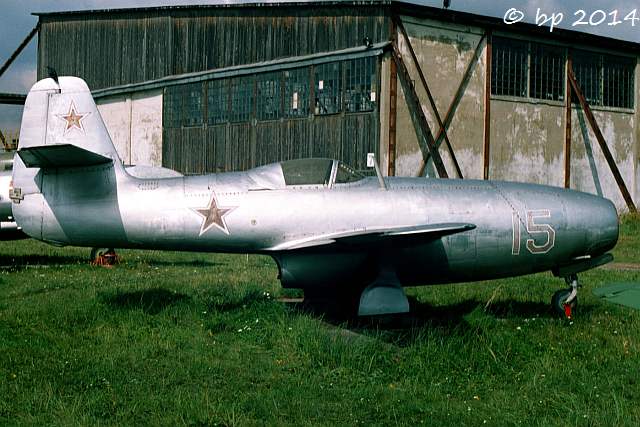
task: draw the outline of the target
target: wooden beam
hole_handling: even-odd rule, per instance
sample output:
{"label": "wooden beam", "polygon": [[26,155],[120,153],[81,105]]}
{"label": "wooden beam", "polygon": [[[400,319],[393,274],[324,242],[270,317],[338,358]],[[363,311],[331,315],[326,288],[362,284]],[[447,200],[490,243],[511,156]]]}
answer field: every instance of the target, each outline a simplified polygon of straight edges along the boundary
{"label": "wooden beam", "polygon": [[28,44],[38,31],[40,23],[38,23],[27,36],[4,64],[0,68],[0,77],[5,72],[17,57]]}
{"label": "wooden beam", "polygon": [[[443,122],[439,113],[433,97],[421,67],[404,26],[398,16],[394,15],[392,19],[402,35],[407,46],[423,87],[424,88],[431,106],[439,126],[439,135],[442,131],[449,152],[457,174],[459,178],[463,178],[463,175],[449,139]],[[439,147],[439,144],[435,144]]]}
{"label": "wooden beam", "polygon": [[397,66],[395,60],[391,60],[390,67],[390,90],[389,99],[390,103],[389,112],[389,120],[388,124],[389,128],[388,151],[388,176],[395,176],[396,150],[396,132],[397,110]]}
{"label": "wooden beam", "polygon": [[[460,84],[444,118],[443,126],[439,130],[436,139],[436,146],[439,147],[442,142],[445,129],[448,129],[452,121],[458,106],[467,87],[476,65],[480,56],[486,35],[484,33],[475,49],[474,54],[466,69]],[[419,176],[423,176],[427,160],[428,162],[429,156],[422,163],[420,169]]]}
{"label": "wooden beam", "polygon": [[485,87],[484,108],[484,132],[483,155],[483,178],[488,181],[489,178],[490,154],[490,116],[491,94],[492,61],[492,38],[490,30],[487,30],[486,57]]}
{"label": "wooden beam", "polygon": [[406,66],[403,61],[396,43],[392,43],[392,50],[394,61],[395,61],[407,104],[418,138],[418,142],[425,162],[428,155],[431,155],[439,177],[444,178],[449,177],[441,157],[435,144],[432,133],[416,92],[415,87]]}
{"label": "wooden beam", "polygon": [[568,71],[568,77],[572,87],[580,103],[582,109],[586,117],[589,122],[599,144],[603,152],[605,158],[611,170],[630,212],[632,213],[636,213],[637,209],[622,177],[614,159],[608,147],[590,107],[584,96],[576,79],[572,67]]}
{"label": "wooden beam", "polygon": [[[389,109],[388,125],[389,129],[388,138],[388,165],[387,176],[395,176],[396,172],[396,135],[397,113],[397,68],[396,61],[392,58],[390,62],[390,70]],[[391,29],[390,39],[392,43],[397,43],[397,30],[393,18],[390,25]]]}
{"label": "wooden beam", "polygon": [[24,105],[24,104],[26,100],[26,95],[22,94],[4,93],[0,93],[0,104],[7,105]]}
{"label": "wooden beam", "polygon": [[572,64],[571,51],[568,50],[566,62],[566,73],[567,77],[566,81],[565,104],[565,133],[564,156],[564,188],[570,188],[571,160],[571,144],[572,134],[571,130],[572,124],[572,93],[571,84],[569,78],[569,70],[572,70]]}
{"label": "wooden beam", "polygon": [[4,135],[0,129],[0,141],[2,144],[5,150],[6,151],[10,151],[10,148],[7,143]]}

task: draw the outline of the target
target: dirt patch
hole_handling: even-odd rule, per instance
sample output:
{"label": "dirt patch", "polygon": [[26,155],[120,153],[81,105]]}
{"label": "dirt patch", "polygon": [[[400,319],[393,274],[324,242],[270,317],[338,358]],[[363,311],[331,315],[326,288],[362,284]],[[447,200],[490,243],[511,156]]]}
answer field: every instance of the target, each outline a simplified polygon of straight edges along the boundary
{"label": "dirt patch", "polygon": [[615,262],[604,265],[601,268],[609,270],[622,270],[639,271],[640,269],[640,264],[636,263],[620,263]]}

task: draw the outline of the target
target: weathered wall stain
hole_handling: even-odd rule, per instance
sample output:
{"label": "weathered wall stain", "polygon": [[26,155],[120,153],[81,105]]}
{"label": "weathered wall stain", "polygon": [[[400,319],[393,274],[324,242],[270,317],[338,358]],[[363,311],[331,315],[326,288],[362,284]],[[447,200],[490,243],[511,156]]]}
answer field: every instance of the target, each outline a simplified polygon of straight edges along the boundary
{"label": "weathered wall stain", "polygon": [[[521,98],[493,97],[491,101],[491,129],[490,178],[562,186],[564,182],[565,107],[563,101],[544,101]],[[453,25],[445,29],[427,19],[405,18],[405,27],[440,114],[443,118],[455,93],[481,36],[481,29]],[[486,66],[484,52],[480,63],[475,69],[448,131],[456,156],[466,178],[481,178],[483,159],[483,105]],[[602,195],[612,200],[620,210],[626,210],[626,205],[591,128],[574,104],[572,119],[571,188]],[[639,134],[637,112],[592,107],[597,121],[628,187],[637,198],[640,177],[637,140]],[[402,90],[398,90],[398,130],[396,175],[415,176],[421,164],[421,155]],[[426,116],[433,133],[437,133],[438,126],[426,95],[420,84],[417,72],[411,63],[409,52],[401,36],[399,46],[414,80]],[[448,171],[455,171],[443,145],[440,151]],[[386,149],[383,145],[383,157]]]}

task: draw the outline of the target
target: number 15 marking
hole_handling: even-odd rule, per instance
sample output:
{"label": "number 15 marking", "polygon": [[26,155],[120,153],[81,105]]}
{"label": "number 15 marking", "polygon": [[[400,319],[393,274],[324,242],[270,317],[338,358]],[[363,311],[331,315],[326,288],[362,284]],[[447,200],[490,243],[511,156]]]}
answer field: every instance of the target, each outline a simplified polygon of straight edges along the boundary
{"label": "number 15 marking", "polygon": [[[534,210],[526,211],[527,222],[526,223],[526,230],[529,235],[545,235],[544,243],[540,245],[536,244],[535,240],[532,238],[526,240],[526,247],[529,252],[533,254],[543,254],[548,252],[555,246],[555,237],[556,233],[554,229],[550,224],[540,221],[536,221],[536,219],[543,219],[552,217],[549,209],[543,209],[539,210]],[[521,229],[519,217],[517,213],[513,211],[512,216],[512,228],[513,232],[512,249],[512,255],[519,255],[521,243]]]}

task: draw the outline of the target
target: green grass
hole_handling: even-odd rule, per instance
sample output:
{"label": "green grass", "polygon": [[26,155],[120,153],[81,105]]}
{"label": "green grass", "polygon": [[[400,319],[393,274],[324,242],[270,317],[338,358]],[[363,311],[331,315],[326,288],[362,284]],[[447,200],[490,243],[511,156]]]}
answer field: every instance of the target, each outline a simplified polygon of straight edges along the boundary
{"label": "green grass", "polygon": [[[113,269],[88,265],[88,249],[55,248],[32,241],[0,243],[0,424],[55,425],[272,425],[522,425],[640,425],[640,313],[598,300],[590,291],[612,281],[640,281],[640,271],[599,269],[583,274],[579,311],[573,324],[552,317],[549,305],[551,294],[565,284],[548,274],[482,283],[408,289],[414,314],[410,325],[340,323],[277,301],[282,292],[276,279],[276,265],[267,257],[121,251],[122,263]],[[615,255],[625,262],[640,262],[637,250],[640,237],[640,221],[626,218],[622,226],[623,234]]]}

